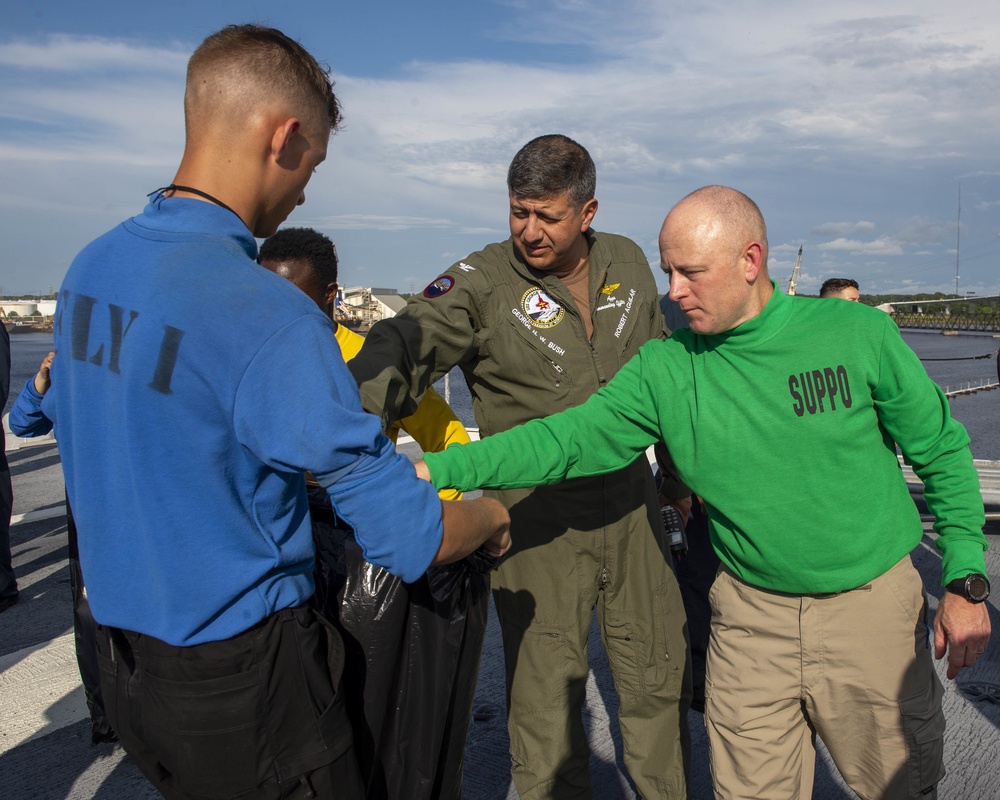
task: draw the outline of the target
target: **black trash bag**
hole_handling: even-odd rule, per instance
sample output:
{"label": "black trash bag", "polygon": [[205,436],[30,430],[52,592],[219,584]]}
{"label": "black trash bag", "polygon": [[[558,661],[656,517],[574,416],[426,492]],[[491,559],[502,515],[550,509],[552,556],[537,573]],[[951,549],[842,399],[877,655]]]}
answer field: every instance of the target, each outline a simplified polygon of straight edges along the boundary
{"label": "black trash bag", "polygon": [[460,800],[465,746],[473,705],[488,608],[489,573],[500,561],[480,551],[457,563],[433,568],[410,585],[383,569],[365,561],[352,531],[336,516],[322,487],[308,486],[313,535],[316,543],[316,603],[340,630],[345,648],[344,686],[348,712],[354,731],[356,752],[366,786],[366,800]]}

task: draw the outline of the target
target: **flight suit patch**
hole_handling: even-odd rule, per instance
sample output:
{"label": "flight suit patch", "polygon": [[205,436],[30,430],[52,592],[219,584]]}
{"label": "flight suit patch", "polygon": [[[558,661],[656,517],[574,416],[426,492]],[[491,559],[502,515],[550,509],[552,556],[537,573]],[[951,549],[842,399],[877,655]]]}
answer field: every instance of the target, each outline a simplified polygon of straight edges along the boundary
{"label": "flight suit patch", "polygon": [[423,292],[423,296],[427,298],[432,299],[442,296],[452,289],[454,285],[454,279],[446,275],[440,277],[426,287]]}
{"label": "flight suit patch", "polygon": [[524,313],[531,321],[532,325],[539,328],[551,328],[560,323],[565,315],[565,309],[539,288],[533,287],[524,293],[522,297],[521,306]]}

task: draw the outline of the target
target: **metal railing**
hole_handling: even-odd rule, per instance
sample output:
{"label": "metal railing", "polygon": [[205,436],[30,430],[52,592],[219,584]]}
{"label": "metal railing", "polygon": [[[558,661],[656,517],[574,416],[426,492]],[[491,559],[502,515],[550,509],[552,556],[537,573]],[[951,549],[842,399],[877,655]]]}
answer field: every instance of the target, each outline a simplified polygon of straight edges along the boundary
{"label": "metal railing", "polygon": [[899,328],[935,329],[977,332],[1000,332],[1000,314],[934,314],[894,311],[890,313]]}

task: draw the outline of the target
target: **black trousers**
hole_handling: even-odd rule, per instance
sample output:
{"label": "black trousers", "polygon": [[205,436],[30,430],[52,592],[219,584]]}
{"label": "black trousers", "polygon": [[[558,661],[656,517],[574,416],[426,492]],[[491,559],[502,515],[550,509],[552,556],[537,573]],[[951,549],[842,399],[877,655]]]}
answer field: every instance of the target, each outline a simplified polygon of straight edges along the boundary
{"label": "black trousers", "polygon": [[73,599],[73,619],[76,656],[92,724],[93,743],[113,741],[114,736],[111,732],[106,716],[100,682],[100,673],[97,656],[97,624],[92,615],[86,595],[79,559],[77,530],[67,496],[66,503],[67,517],[68,558],[71,590]]}
{"label": "black trousers", "polygon": [[0,448],[0,599],[17,596],[18,590],[12,565],[12,559],[10,543],[10,522],[13,498],[11,475],[5,455]]}
{"label": "black trousers", "polygon": [[343,646],[338,632],[309,605],[280,611],[232,639],[180,648],[149,636],[115,628],[98,627],[98,655],[106,713],[124,748],[155,788],[170,800],[202,800],[208,798],[362,798],[364,792],[352,745],[352,733],[345,710],[342,685]]}
{"label": "black trousers", "polygon": [[677,566],[676,573],[687,617],[692,664],[695,698],[693,705],[700,711],[704,701],[705,671],[711,624],[711,609],[709,601],[709,594],[721,562],[711,544],[707,515],[698,499],[694,497],[692,512],[686,527],[688,550]]}

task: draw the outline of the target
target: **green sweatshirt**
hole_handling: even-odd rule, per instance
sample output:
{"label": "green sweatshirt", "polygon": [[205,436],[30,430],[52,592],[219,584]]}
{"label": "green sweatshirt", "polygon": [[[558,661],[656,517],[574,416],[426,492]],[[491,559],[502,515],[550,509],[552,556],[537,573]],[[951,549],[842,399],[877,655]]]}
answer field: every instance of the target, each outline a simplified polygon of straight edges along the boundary
{"label": "green sweatshirt", "polygon": [[668,341],[650,341],[602,390],[580,406],[474,443],[425,456],[435,486],[461,489],[525,487],[618,470],[660,437],[668,444],[681,477],[708,505],[713,544],[723,562],[740,578],[756,586],[791,593],[827,593],[859,587],[885,572],[919,543],[923,527],[899,467],[894,441],[923,482],[943,558],[943,582],[985,569],[984,509],[965,429],[950,417],[947,399],[929,377],[888,314],[858,304],[786,296],[775,290],[763,313],[727,333],[707,336],[680,329]]}

